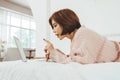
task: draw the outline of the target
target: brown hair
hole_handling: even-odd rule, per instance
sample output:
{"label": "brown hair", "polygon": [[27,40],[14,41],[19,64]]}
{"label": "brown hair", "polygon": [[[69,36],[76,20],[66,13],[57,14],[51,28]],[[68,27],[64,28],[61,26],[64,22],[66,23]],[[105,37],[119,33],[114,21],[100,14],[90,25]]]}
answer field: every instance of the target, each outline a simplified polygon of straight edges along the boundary
{"label": "brown hair", "polygon": [[52,20],[56,21],[63,29],[62,34],[60,35],[69,34],[75,30],[76,29],[80,28],[81,26],[81,24],[80,24],[78,16],[75,14],[76,13],[69,9],[63,9],[61,10],[60,10],[54,13],[49,19],[49,23],[51,26],[53,30]]}

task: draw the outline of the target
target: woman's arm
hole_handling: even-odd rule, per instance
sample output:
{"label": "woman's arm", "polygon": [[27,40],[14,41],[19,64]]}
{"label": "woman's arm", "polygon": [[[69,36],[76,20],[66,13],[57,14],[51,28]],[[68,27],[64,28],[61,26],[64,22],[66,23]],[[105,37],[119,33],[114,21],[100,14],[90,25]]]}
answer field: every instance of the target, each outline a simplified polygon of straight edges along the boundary
{"label": "woman's arm", "polygon": [[98,55],[93,53],[95,52],[91,52],[85,45],[80,45],[82,46],[76,49],[72,50],[71,56],[71,60],[75,62],[77,62],[83,64],[94,63],[96,60],[96,55]]}
{"label": "woman's arm", "polygon": [[47,44],[44,49],[44,50],[46,54],[46,61],[48,61],[50,59],[55,62],[62,63],[67,63],[71,61],[71,58],[66,55],[61,51],[59,49],[55,49],[53,45],[49,40],[43,39]]}
{"label": "woman's arm", "polygon": [[89,55],[82,56],[78,55],[76,55],[78,53],[74,53],[76,54],[70,58],[73,60],[71,61],[77,62],[82,64],[86,64],[93,63],[96,61],[93,59],[94,58]]}
{"label": "woman's arm", "polygon": [[52,61],[60,63],[66,63],[71,62],[71,57],[66,55],[61,51],[58,49],[54,49],[50,51],[50,56],[49,56]]}

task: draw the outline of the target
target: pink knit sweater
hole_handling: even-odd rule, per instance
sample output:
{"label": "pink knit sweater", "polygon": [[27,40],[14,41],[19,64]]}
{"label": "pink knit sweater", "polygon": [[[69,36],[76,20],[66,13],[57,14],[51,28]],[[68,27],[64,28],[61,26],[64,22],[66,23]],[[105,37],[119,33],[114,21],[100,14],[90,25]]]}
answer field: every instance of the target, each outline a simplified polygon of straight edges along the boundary
{"label": "pink knit sweater", "polygon": [[93,63],[104,62],[108,62],[119,61],[118,59],[117,61],[118,55],[119,57],[118,52],[119,51],[117,48],[116,50],[116,45],[119,49],[118,44],[117,42],[115,46],[115,43],[113,42],[108,40],[104,37],[89,29],[86,29],[88,28],[82,26],[80,29],[78,29],[73,38],[71,44],[70,54],[68,55],[64,55],[66,54],[62,53],[58,50],[52,50],[50,54],[50,57],[53,61],[61,63],[67,63],[72,61],[74,62],[78,62],[84,64]]}

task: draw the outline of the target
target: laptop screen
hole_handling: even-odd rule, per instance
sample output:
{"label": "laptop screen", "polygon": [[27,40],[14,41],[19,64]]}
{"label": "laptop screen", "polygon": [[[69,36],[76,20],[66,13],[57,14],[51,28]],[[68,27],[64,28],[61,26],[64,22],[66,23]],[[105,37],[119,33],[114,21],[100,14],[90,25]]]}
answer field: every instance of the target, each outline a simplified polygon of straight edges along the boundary
{"label": "laptop screen", "polygon": [[22,47],[20,40],[16,37],[14,35],[14,39],[18,50],[21,57],[22,61],[26,62],[27,61],[26,56]]}

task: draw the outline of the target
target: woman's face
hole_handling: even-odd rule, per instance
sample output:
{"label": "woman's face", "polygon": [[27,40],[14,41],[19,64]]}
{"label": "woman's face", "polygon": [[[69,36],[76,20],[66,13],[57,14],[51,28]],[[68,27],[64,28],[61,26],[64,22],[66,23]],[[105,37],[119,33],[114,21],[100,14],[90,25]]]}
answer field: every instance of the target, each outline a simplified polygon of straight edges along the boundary
{"label": "woman's face", "polygon": [[53,32],[61,41],[65,36],[66,35],[61,35],[63,30],[63,29],[57,22],[52,19]]}

